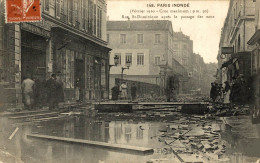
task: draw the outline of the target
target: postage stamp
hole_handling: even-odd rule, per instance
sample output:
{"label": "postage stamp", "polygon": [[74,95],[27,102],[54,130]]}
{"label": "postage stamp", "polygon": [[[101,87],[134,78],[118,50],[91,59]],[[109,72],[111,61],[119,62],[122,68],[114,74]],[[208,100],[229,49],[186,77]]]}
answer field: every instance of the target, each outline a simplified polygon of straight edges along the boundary
{"label": "postage stamp", "polygon": [[6,0],[5,6],[6,10],[6,23],[17,22],[25,22],[40,21],[41,19],[41,15],[40,0]]}

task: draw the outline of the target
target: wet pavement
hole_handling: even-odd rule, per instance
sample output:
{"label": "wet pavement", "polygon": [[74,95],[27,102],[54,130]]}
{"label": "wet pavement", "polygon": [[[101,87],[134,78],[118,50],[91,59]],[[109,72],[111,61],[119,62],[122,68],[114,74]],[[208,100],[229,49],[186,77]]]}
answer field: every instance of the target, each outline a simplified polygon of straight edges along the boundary
{"label": "wet pavement", "polygon": [[[260,126],[256,124],[252,124],[249,116],[215,117],[210,117],[190,115],[185,115],[174,112],[146,112],[147,113],[139,112],[135,113],[124,113],[98,114],[94,116],[73,115],[66,118],[41,122],[27,123],[18,123],[5,117],[0,117],[0,162],[23,162],[34,163],[38,162],[55,163],[60,162],[65,163],[80,162],[99,163],[103,162],[107,163],[122,162],[136,163],[155,162],[179,162],[183,161],[212,162],[235,162],[233,163],[256,162],[260,156]],[[104,142],[115,144],[124,144],[141,147],[146,147],[154,149],[154,153],[149,155],[145,155],[101,148],[83,145],[36,139],[26,137],[27,134],[38,134],[80,139]],[[11,140],[8,139],[13,132],[17,127],[19,128],[17,132]]]}

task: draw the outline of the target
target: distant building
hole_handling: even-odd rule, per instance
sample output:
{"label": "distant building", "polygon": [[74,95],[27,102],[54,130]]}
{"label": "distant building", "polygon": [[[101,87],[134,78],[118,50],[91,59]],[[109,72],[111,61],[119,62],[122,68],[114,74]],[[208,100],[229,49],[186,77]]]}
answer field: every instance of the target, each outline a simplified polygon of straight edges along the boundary
{"label": "distant building", "polygon": [[174,37],[174,33],[172,29],[172,25],[171,21],[164,20],[134,21],[129,21],[107,21],[107,36],[108,46],[112,49],[110,56],[110,64],[113,65],[115,56],[119,56],[119,65],[111,67],[110,72],[110,88],[115,84],[115,78],[120,78],[122,71],[122,67],[126,67],[126,62],[128,59],[131,63],[130,69],[124,70],[123,78],[125,79],[161,85],[162,90],[166,87],[166,81],[170,76],[175,87],[180,93],[182,90],[180,86],[180,78],[183,76],[184,68],[174,57],[175,54],[173,44]]}
{"label": "distant building", "polygon": [[[228,12],[225,21],[224,25],[222,29],[220,41],[219,46],[219,50],[217,60],[218,58],[218,73],[216,77],[218,83],[222,83],[226,81],[230,81],[233,77],[235,78],[242,74],[248,78],[251,74],[251,54],[252,46],[247,45],[247,43],[254,33],[255,29],[254,30],[255,10],[255,2],[252,0],[231,0],[229,6]],[[222,47],[227,48],[226,50]]]}
{"label": "distant building", "polygon": [[76,79],[80,80],[82,93],[80,95],[83,101],[87,100],[108,98],[108,69],[109,61],[108,54],[110,50],[107,46],[106,37],[106,1],[102,0],[49,0],[45,0],[41,1],[42,18],[42,22],[36,22],[9,24],[4,24],[4,9],[3,0],[1,0],[0,33],[0,61],[1,81],[5,83],[5,92],[8,97],[8,102],[18,104],[22,103],[21,90],[21,83],[25,76],[30,76],[38,78],[43,82],[50,77],[51,73],[61,73],[61,78],[64,84],[66,101],[75,101],[75,95]]}

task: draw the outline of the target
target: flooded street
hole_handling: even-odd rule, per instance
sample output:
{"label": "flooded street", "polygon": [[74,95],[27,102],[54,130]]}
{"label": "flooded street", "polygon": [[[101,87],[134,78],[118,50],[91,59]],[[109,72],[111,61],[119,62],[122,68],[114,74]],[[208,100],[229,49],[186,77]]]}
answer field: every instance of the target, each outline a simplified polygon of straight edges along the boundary
{"label": "flooded street", "polygon": [[[83,116],[69,116],[64,119],[33,123],[23,122],[25,123],[18,123],[5,117],[1,117],[0,146],[0,161],[7,162],[26,162],[30,163],[37,162],[46,162],[50,163],[63,162],[67,163],[76,162],[103,162],[107,163],[122,162],[142,163],[147,162],[181,162],[178,156],[185,161],[210,162],[232,162],[236,163],[249,162],[256,162],[260,155],[260,140],[259,136],[260,126],[252,124],[248,116],[243,116],[223,118],[211,118],[205,119],[204,116],[197,116],[179,115],[171,120],[153,121],[131,119],[127,118],[123,120],[119,118],[123,115],[114,114],[114,120],[100,120],[100,117],[96,118]],[[37,134],[88,140],[113,144],[122,144],[139,147],[145,147],[154,149],[153,153],[144,155],[136,152],[127,152],[120,150],[110,149],[99,147],[55,141],[36,139],[27,137],[28,134]],[[17,126],[19,129],[11,140],[8,139]],[[128,117],[135,113],[127,113]],[[176,156],[172,150],[178,153]]]}

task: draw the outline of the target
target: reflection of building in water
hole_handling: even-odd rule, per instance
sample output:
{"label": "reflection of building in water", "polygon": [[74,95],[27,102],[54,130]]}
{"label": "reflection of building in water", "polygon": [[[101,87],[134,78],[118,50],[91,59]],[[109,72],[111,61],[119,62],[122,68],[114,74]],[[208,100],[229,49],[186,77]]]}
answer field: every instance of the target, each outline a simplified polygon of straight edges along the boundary
{"label": "reflection of building in water", "polygon": [[[149,124],[131,124],[128,122],[110,122],[110,127],[111,129],[109,131],[109,138],[108,142],[110,143],[125,144],[140,146],[146,146],[148,145],[149,135],[148,137],[149,131]],[[139,128],[141,127],[138,126],[142,126],[143,130]]]}

